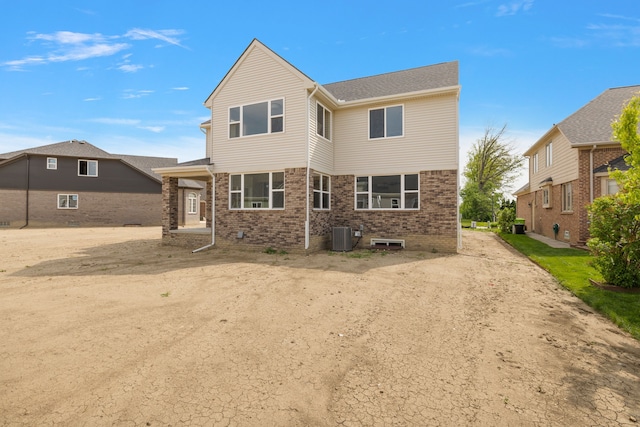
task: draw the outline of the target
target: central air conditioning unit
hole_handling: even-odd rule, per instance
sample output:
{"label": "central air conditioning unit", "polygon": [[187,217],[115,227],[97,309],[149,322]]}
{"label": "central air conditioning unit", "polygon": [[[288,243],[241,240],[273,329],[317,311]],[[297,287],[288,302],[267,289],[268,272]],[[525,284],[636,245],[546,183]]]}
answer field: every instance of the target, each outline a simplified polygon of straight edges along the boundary
{"label": "central air conditioning unit", "polygon": [[352,231],[350,227],[334,227],[332,235],[332,250],[335,251],[343,251],[343,252],[352,250],[352,241],[351,237],[352,235]]}

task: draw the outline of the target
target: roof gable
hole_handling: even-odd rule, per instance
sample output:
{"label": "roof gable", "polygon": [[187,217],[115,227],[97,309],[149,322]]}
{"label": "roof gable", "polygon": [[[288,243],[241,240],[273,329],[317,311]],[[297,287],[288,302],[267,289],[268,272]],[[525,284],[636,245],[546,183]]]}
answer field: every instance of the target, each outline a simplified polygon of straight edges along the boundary
{"label": "roof gable", "polygon": [[309,86],[312,87],[314,83],[311,79],[279,55],[277,54],[257,39],[253,39],[252,41],[223,78],[205,101],[205,106],[210,106],[211,101],[233,76],[255,49],[259,49],[269,56],[275,61],[280,63],[287,70]]}
{"label": "roof gable", "polygon": [[323,87],[337,99],[344,101],[352,101],[417,92],[448,87],[458,86],[458,61],[437,64],[355,79],[322,85]]}
{"label": "roof gable", "polygon": [[600,143],[613,141],[611,125],[621,113],[624,103],[640,92],[640,85],[634,86],[621,87],[608,89],[571,115],[557,125],[561,132],[565,135],[572,145],[590,143]]}

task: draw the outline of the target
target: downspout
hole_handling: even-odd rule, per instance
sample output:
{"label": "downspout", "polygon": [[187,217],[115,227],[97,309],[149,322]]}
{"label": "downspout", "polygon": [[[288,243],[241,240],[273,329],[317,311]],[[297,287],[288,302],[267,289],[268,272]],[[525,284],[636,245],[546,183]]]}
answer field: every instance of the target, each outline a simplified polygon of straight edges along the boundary
{"label": "downspout", "polygon": [[590,151],[590,165],[589,169],[590,173],[590,203],[592,203],[594,199],[594,183],[593,162],[593,153],[597,146],[595,143]]}
{"label": "downspout", "polygon": [[30,159],[28,154],[26,154],[27,169],[26,190],[26,196],[25,223],[24,225],[19,228],[22,229],[28,226],[29,224],[29,201],[30,179]]}
{"label": "downspout", "polygon": [[211,243],[200,248],[193,250],[192,253],[195,253],[209,248],[215,245],[215,177],[210,167],[207,167],[207,170],[210,175],[212,180],[211,203]]}
{"label": "downspout", "polygon": [[309,193],[310,177],[310,105],[311,98],[314,96],[318,89],[317,83],[314,83],[314,89],[308,96],[306,104],[306,113],[307,131],[307,157],[306,180],[306,208],[305,231],[305,250],[308,250],[310,245],[310,197]]}

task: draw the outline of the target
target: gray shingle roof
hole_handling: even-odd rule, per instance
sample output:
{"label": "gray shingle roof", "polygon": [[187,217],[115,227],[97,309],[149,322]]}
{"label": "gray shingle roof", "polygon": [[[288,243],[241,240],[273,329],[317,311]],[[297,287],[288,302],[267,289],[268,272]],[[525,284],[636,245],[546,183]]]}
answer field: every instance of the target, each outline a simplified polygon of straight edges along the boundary
{"label": "gray shingle roof", "polygon": [[350,101],[380,97],[454,86],[458,86],[458,61],[448,62],[378,75],[322,85],[326,90],[339,100]]}
{"label": "gray shingle roof", "polygon": [[609,162],[594,169],[594,173],[608,172],[609,168],[613,170],[619,170],[624,171],[629,170],[630,166],[626,163],[624,159],[625,159],[626,155],[624,155],[610,161]]}
{"label": "gray shingle roof", "polygon": [[177,166],[177,159],[175,158],[152,157],[128,155],[120,155],[114,154],[112,158],[118,158],[122,160],[137,169],[161,181],[162,177],[151,170],[154,168]]}
{"label": "gray shingle roof", "polygon": [[84,157],[93,159],[104,158],[114,158],[114,156],[105,151],[100,149],[85,141],[71,140],[69,141],[62,142],[6,153],[0,154],[0,159],[8,159],[23,154],[46,155],[51,156]]}
{"label": "gray shingle roof", "polygon": [[620,114],[624,103],[640,92],[640,85],[636,86],[632,86],[613,88],[607,90],[571,115],[557,125],[560,130],[569,140],[573,144],[591,143],[612,141],[612,131],[611,124]]}

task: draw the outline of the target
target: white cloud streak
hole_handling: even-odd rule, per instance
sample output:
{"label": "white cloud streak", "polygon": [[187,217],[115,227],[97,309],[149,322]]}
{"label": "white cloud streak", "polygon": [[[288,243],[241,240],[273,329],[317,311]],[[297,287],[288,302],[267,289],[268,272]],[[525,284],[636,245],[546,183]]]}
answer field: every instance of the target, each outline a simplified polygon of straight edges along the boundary
{"label": "white cloud streak", "polygon": [[509,16],[514,15],[520,12],[525,12],[531,9],[535,0],[518,0],[508,3],[499,5],[497,11],[496,16],[500,17],[503,16]]}
{"label": "white cloud streak", "polygon": [[[84,33],[68,31],[60,31],[49,34],[30,32],[27,37],[31,44],[38,43],[46,52],[41,54],[29,55],[22,58],[3,62],[0,65],[11,71],[23,71],[26,67],[38,65],[71,61],[80,61],[92,58],[110,56],[133,48],[133,43],[150,39],[159,40],[169,45],[177,46],[187,49],[178,38],[184,31],[174,29],[162,30],[152,30],[135,28],[122,35],[108,36],[98,33]],[[136,72],[143,66],[126,64],[116,68],[124,72]],[[125,59],[132,54],[125,54]]]}

